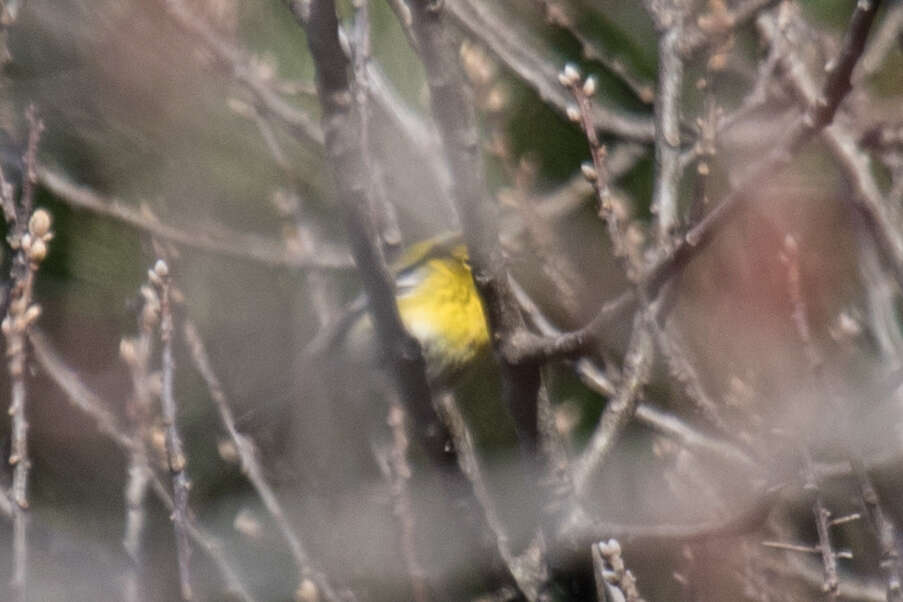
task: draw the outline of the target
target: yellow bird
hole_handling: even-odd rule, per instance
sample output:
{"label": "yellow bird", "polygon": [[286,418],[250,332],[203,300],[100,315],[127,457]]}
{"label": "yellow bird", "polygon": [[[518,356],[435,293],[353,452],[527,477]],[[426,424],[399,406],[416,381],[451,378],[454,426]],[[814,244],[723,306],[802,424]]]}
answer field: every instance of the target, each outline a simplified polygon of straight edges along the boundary
{"label": "yellow bird", "polygon": [[[401,318],[406,328],[420,343],[426,363],[428,380],[435,389],[453,385],[467,368],[489,348],[489,335],[482,304],[473,282],[466,246],[461,242],[460,234],[449,232],[411,245],[392,266],[396,287],[396,301]],[[374,331],[369,314],[360,303],[348,329],[345,345],[352,356],[368,355],[372,357],[375,352]]]}

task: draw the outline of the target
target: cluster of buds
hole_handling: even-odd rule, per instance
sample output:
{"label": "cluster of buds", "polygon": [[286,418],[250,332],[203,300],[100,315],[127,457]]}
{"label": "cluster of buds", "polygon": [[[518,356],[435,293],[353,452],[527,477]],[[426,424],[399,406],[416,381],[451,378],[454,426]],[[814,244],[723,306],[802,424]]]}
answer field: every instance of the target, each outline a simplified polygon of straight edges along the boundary
{"label": "cluster of buds", "polygon": [[19,246],[33,270],[46,258],[47,252],[47,243],[53,238],[53,234],[51,230],[51,218],[49,212],[43,209],[37,209],[31,216],[28,223],[28,231],[24,234],[19,242]]}
{"label": "cluster of buds", "polygon": [[[18,246],[29,268],[23,279],[12,292],[13,298],[10,303],[8,313],[0,324],[0,328],[8,340],[7,353],[11,358],[23,358],[21,352],[24,348],[24,333],[40,317],[42,310],[40,305],[31,303],[32,295],[33,275],[47,255],[47,244],[52,238],[50,213],[43,209],[37,209],[30,218],[27,232],[21,236]],[[13,361],[10,365],[10,371],[13,376],[21,375],[25,361]]]}
{"label": "cluster of buds", "polygon": [[142,332],[149,333],[159,324],[161,312],[161,300],[159,292],[164,286],[166,280],[169,276],[168,265],[162,260],[158,260],[152,269],[148,269],[148,280],[150,284],[141,286],[139,290],[143,301],[142,309],[139,321],[139,325]]}
{"label": "cluster of buds", "polygon": [[504,81],[500,81],[498,75],[498,66],[482,46],[469,42],[464,42],[461,46],[459,52],[459,59],[464,73],[474,90],[478,107],[482,110],[491,113],[498,113],[505,109],[510,103],[510,92]]}
{"label": "cluster of buds", "polygon": [[[559,83],[565,87],[586,97],[589,98],[595,95],[597,88],[597,79],[593,76],[589,76],[584,79],[577,66],[571,63],[567,63],[564,68],[558,75]],[[567,108],[568,117],[575,121],[579,121],[579,111],[575,105]]]}
{"label": "cluster of buds", "polygon": [[[568,63],[558,75],[559,83],[570,91],[578,104],[567,105],[566,114],[570,121],[580,124],[585,130],[590,127],[589,122],[589,99],[596,94],[597,86],[597,79],[593,76],[584,78],[576,65]],[[596,167],[590,162],[583,162],[580,167],[584,178],[595,185],[599,177]],[[591,137],[589,143],[598,145],[595,138]],[[599,152],[604,153],[604,147],[599,147]]]}
{"label": "cluster of buds", "polygon": [[163,288],[165,281],[169,276],[169,271],[167,263],[163,259],[158,259],[153,268],[148,270],[148,279],[156,288]]}
{"label": "cluster of buds", "polygon": [[597,543],[596,547],[602,560],[602,566],[597,568],[606,584],[616,587],[620,590],[626,600],[632,602],[642,602],[636,586],[636,580],[632,573],[626,569],[622,556],[622,552],[619,542],[613,538],[609,540]]}
{"label": "cluster of buds", "polygon": [[319,589],[315,583],[309,578],[304,578],[298,587],[294,595],[294,600],[297,602],[319,602],[320,598]]}

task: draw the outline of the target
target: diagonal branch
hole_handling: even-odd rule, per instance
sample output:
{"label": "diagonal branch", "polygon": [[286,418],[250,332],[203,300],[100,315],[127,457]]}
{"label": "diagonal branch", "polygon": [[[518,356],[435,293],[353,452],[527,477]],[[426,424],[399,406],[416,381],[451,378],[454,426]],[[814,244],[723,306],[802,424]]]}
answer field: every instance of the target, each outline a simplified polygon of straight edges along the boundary
{"label": "diagonal branch", "polygon": [[747,195],[753,186],[787,166],[795,154],[817,134],[830,124],[841,102],[850,89],[849,77],[862,51],[879,4],[878,0],[864,0],[856,5],[845,35],[843,44],[836,59],[829,62],[829,74],[818,96],[808,104],[804,117],[798,120],[771,152],[748,169],[745,173],[732,183],[730,190],[719,205],[710,212],[679,241],[671,252],[647,270],[643,284],[648,298],[653,298],[664,284],[710,243],[718,229],[731,218],[743,204]]}
{"label": "diagonal branch", "polygon": [[63,173],[43,165],[37,168],[39,183],[70,206],[113,218],[153,236],[192,248],[271,265],[318,270],[346,270],[352,267],[351,261],[343,254],[327,248],[318,249],[315,258],[313,253],[292,251],[281,244],[262,237],[242,232],[237,232],[218,227],[215,232],[206,232],[200,227],[182,228],[162,223],[114,198],[106,198],[96,191],[73,181]]}
{"label": "diagonal branch", "polygon": [[[536,49],[542,48],[542,41],[524,30],[515,30],[510,20],[506,20],[492,8],[495,3],[477,2],[473,0],[445,0],[444,4],[449,14],[474,36],[483,42],[494,55],[525,82],[534,89],[541,99],[562,115],[566,114],[570,100],[557,83],[559,59],[546,55]],[[651,119],[605,107],[595,106],[593,120],[600,132],[611,133],[631,140],[649,142],[654,138],[654,128]]]}
{"label": "diagonal branch", "polygon": [[267,480],[264,468],[258,457],[257,449],[252,439],[238,431],[237,425],[221,382],[214,371],[204,343],[194,323],[187,319],[183,326],[183,334],[196,369],[206,383],[211,398],[230,437],[235,445],[241,464],[242,471],[254,488],[263,503],[278,526],[280,534],[285,538],[299,573],[299,584],[308,578],[314,582],[320,593],[326,600],[335,601],[340,599],[325,574],[315,568],[304,546],[292,527],[274,491]]}
{"label": "diagonal branch", "polygon": [[[127,454],[140,447],[139,443],[135,441],[119,423],[117,418],[106,408],[110,405],[98,397],[93,391],[89,390],[71,367],[66,364],[43,333],[36,330],[30,333],[29,338],[36,359],[45,373],[60,389],[66,396],[68,401],[82,413],[94,420],[100,433],[106,436]],[[227,548],[223,543],[200,527],[189,520],[187,531],[188,535],[202,551],[207,554],[222,574],[227,589],[236,597],[244,602],[253,602],[254,598],[249,594],[225,552]],[[156,495],[168,510],[172,511],[174,507],[173,500],[162,480],[155,474],[150,474],[151,485]]]}

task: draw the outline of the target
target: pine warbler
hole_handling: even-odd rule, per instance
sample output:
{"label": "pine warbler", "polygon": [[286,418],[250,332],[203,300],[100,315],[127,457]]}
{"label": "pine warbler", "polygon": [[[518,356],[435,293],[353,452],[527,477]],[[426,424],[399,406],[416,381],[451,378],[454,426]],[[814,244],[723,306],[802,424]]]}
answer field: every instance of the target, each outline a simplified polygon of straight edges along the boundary
{"label": "pine warbler", "polygon": [[[465,245],[461,242],[459,234],[443,234],[415,244],[408,248],[392,266],[396,284],[396,300],[401,318],[409,333],[419,341],[426,362],[428,379],[434,388],[451,387],[470,365],[488,349],[489,335],[481,301],[474,286]],[[373,355],[375,350],[373,327],[369,313],[362,309],[349,329],[346,344],[354,357],[362,353]]]}

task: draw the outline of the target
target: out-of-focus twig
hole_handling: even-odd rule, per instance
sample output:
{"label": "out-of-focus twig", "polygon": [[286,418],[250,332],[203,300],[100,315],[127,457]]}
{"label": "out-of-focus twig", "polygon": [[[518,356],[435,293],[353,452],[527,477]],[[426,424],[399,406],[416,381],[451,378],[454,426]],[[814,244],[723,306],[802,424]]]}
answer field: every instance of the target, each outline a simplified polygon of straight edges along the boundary
{"label": "out-of-focus twig", "polygon": [[871,41],[866,48],[858,68],[854,74],[854,80],[857,84],[861,79],[869,77],[877,72],[883,64],[889,53],[896,49],[900,51],[903,47],[901,40],[903,35],[903,4],[898,3],[888,8]]}
{"label": "out-of-focus twig", "polygon": [[299,575],[299,583],[307,578],[313,581],[322,597],[327,600],[336,601],[341,599],[325,575],[314,567],[304,546],[287,518],[275,493],[266,479],[264,469],[259,461],[255,444],[250,438],[238,431],[233,414],[221,383],[213,369],[204,343],[193,321],[185,320],[183,327],[183,334],[196,370],[201,376],[206,384],[212,400],[227,431],[234,444],[241,463],[241,468],[279,528],[279,532],[286,541],[294,559]]}
{"label": "out-of-focus twig", "polygon": [[[449,13],[473,35],[483,42],[492,53],[536,91],[542,100],[564,115],[570,102],[557,83],[558,68],[556,59],[542,55],[537,49],[542,48],[542,42],[523,29],[515,29],[515,24],[497,14],[494,4],[481,3],[470,0],[446,0],[445,5]],[[651,120],[644,116],[639,116],[596,105],[593,114],[594,125],[603,133],[612,133],[627,139],[648,142],[654,138],[654,128]]]}
{"label": "out-of-focus twig", "polygon": [[353,268],[353,264],[345,254],[326,248],[318,249],[316,254],[296,254],[279,243],[246,233],[232,232],[218,226],[216,234],[204,232],[203,228],[182,229],[161,223],[154,218],[134,209],[115,199],[106,198],[93,189],[78,184],[62,173],[46,166],[39,166],[38,171],[39,182],[66,203],[74,207],[84,209],[116,219],[156,237],[194,248],[271,265],[284,266],[303,269],[346,270]]}
{"label": "out-of-focus twig", "polygon": [[[690,59],[695,53],[720,42],[737,28],[752,20],[761,12],[777,4],[780,0],[741,0],[734,5],[730,11],[720,14],[715,11],[709,14],[701,15],[685,32],[680,42],[679,50],[685,59]],[[722,3],[712,3],[715,7]]]}
{"label": "out-of-focus twig", "polygon": [[440,396],[439,403],[443,416],[454,436],[459,450],[459,459],[462,470],[470,481],[498,548],[500,555],[526,598],[531,601],[538,600],[542,589],[549,578],[549,569],[546,565],[542,548],[544,544],[540,532],[535,535],[525,551],[516,555],[512,549],[510,540],[482,473],[475,445],[463,415],[450,394]]}
{"label": "out-of-focus twig", "polygon": [[[839,105],[850,89],[850,74],[860,55],[878,7],[878,1],[864,1],[857,4],[849,23],[842,46],[836,58],[829,62],[829,72],[819,94],[807,107],[804,116],[796,122],[766,156],[747,169],[745,173],[733,182],[730,191],[717,206],[679,240],[672,251],[649,268],[643,279],[642,286],[650,298],[654,297],[662,286],[697,254],[710,243],[714,235],[742,205],[752,187],[775,172],[787,166],[795,154],[817,134],[830,124]],[[898,247],[903,258],[903,241]]]}
{"label": "out-of-focus twig", "polygon": [[678,48],[684,37],[683,16],[679,16],[675,21],[659,38],[659,57],[658,90],[655,101],[655,118],[656,126],[655,145],[656,171],[651,209],[656,219],[658,245],[665,249],[670,247],[679,225],[678,214],[678,194],[681,175],[680,101],[683,82],[683,61]]}
{"label": "out-of-focus twig", "polygon": [[[851,444],[849,431],[843,430],[841,441],[857,482],[861,500],[866,514],[875,530],[881,555],[880,567],[885,574],[887,586],[887,598],[889,602],[903,601],[903,568],[900,561],[896,525],[884,510],[872,481],[858,452]],[[850,421],[846,418],[847,409],[827,382],[824,359],[814,340],[809,322],[807,306],[800,287],[798,248],[794,239],[788,236],[783,249],[783,257],[788,269],[788,287],[793,310],[794,323],[810,364],[812,376],[823,397],[838,420],[848,430]],[[836,593],[836,567],[829,556],[830,548],[826,524],[827,518],[823,504],[817,496],[816,501],[817,524],[828,589]],[[809,479],[814,483],[815,475],[811,459],[807,459]]]}
{"label": "out-of-focus twig", "polygon": [[558,541],[564,546],[571,547],[610,538],[634,541],[677,541],[687,543],[715,538],[733,536],[753,531],[762,526],[778,500],[780,488],[768,488],[751,494],[749,498],[751,502],[743,508],[734,509],[730,515],[692,523],[638,524],[633,525],[603,521],[589,517],[581,512],[573,512],[562,525],[558,535]]}
{"label": "out-of-focus twig", "polygon": [[653,354],[653,348],[649,324],[645,323],[646,318],[641,311],[634,320],[632,337],[625,356],[622,380],[619,384],[615,395],[608,403],[585,449],[575,463],[573,472],[575,489],[578,495],[584,492],[590,479],[607,456],[625,427],[633,417],[643,388],[650,374]]}
{"label": "out-of-focus twig", "polygon": [[629,602],[643,602],[638,591],[635,578],[631,571],[626,568],[621,552],[621,545],[615,538],[611,540],[598,542],[592,546],[592,555],[597,592],[600,602],[605,602],[623,599]]}
{"label": "out-of-focus twig", "polygon": [[[43,371],[65,394],[69,403],[96,422],[99,432],[107,437],[126,453],[131,452],[138,444],[118,422],[117,418],[106,408],[110,406],[86,386],[73,369],[67,365],[42,332],[35,330],[29,336],[36,359]],[[225,553],[225,544],[196,524],[189,523],[187,533],[202,551],[203,550],[216,566],[223,576],[227,589],[244,602],[255,602],[240,579],[236,570]],[[173,499],[163,481],[155,474],[150,474],[151,487],[164,506],[172,512],[174,506]]]}
{"label": "out-of-focus twig", "polygon": [[124,598],[129,602],[138,600],[142,596],[141,575],[143,557],[142,544],[146,519],[146,500],[152,475],[147,445],[151,439],[154,410],[154,388],[151,383],[151,358],[154,346],[153,344],[160,318],[160,297],[149,284],[143,284],[139,290],[143,300],[138,319],[138,336],[134,338],[123,338],[120,342],[120,356],[127,365],[131,376],[133,391],[127,405],[127,411],[133,444],[128,451],[128,461],[127,480],[124,492],[126,508],[126,523],[123,544],[130,561],[124,584]]}
{"label": "out-of-focus twig", "polygon": [[613,56],[591,37],[583,33],[578,25],[580,20],[573,6],[559,0],[534,0],[542,8],[547,22],[567,30],[580,43],[583,55],[587,59],[597,62],[604,66],[606,70],[617,76],[626,87],[642,102],[646,104],[651,104],[655,98],[654,85],[632,71],[620,58]]}
{"label": "out-of-focus twig", "polygon": [[223,39],[200,17],[196,15],[180,0],[165,0],[165,4],[175,23],[203,42],[205,46],[235,78],[252,92],[260,105],[266,112],[273,115],[303,142],[317,146],[323,145],[323,133],[310,116],[302,110],[293,106],[274,91],[269,82],[262,78],[242,52]]}
{"label": "out-of-focus twig", "polygon": [[168,466],[171,474],[174,506],[173,514],[179,575],[180,591],[183,600],[193,599],[190,574],[190,559],[191,549],[187,532],[189,521],[189,509],[188,504],[189,482],[186,470],[187,460],[177,421],[177,408],[174,392],[174,374],[175,366],[172,348],[173,328],[173,315],[171,301],[171,283],[168,265],[159,258],[148,274],[150,281],[155,287],[160,299],[160,323],[162,382],[160,398],[162,419],[165,429],[165,446]]}
{"label": "out-of-focus twig", "polygon": [[[413,473],[408,458],[408,438],[406,433],[404,409],[395,401],[390,406],[387,421],[392,433],[392,444],[386,468],[394,504],[394,512],[400,524],[401,549],[411,582],[412,596],[415,602],[427,602],[431,599],[425,572],[421,564],[417,553],[414,512],[411,499],[408,481]],[[460,454],[460,445],[456,443]]]}

